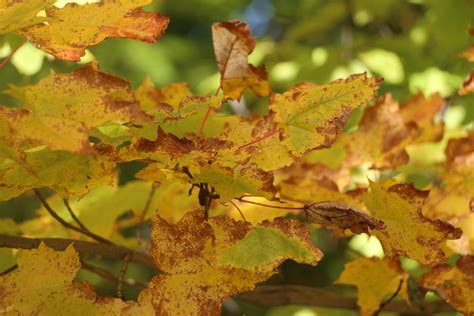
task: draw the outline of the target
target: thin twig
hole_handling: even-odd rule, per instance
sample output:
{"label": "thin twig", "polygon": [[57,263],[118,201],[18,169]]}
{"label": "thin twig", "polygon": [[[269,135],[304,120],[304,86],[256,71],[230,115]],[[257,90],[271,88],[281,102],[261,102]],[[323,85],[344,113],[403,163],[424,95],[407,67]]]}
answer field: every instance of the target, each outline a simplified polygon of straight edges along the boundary
{"label": "thin twig", "polygon": [[113,244],[112,242],[104,238],[89,231],[75,226],[69,223],[59,216],[51,207],[38,189],[33,189],[33,190],[45,208],[50,214],[50,215],[66,228],[73,230],[89,237],[96,240],[97,241],[107,244]]}
{"label": "thin twig", "polygon": [[79,219],[75,214],[72,209],[70,205],[68,200],[67,199],[63,199],[63,202],[67,209],[69,213],[75,222],[83,229],[87,231],[89,231],[89,230]]}
{"label": "thin twig", "polygon": [[140,246],[142,243],[142,235],[143,227],[145,220],[146,214],[148,211],[150,207],[154,195],[157,189],[153,188],[152,188],[148,195],[144,208],[141,213],[140,216],[140,220],[138,224],[136,232],[137,242]]}
{"label": "thin twig", "polygon": [[237,210],[240,214],[242,218],[246,223],[247,221],[244,216],[243,213],[239,207],[231,200],[230,201],[230,202]]}
{"label": "thin twig", "polygon": [[403,279],[400,279],[399,285],[398,286],[396,290],[386,301],[381,304],[379,308],[374,314],[374,315],[378,315],[383,308],[388,304],[397,296],[401,289],[403,283]]}
{"label": "thin twig", "polygon": [[17,269],[19,267],[17,266],[19,265],[15,264],[13,265],[2,272],[0,272],[0,276],[6,275],[11,272]]}
{"label": "thin twig", "polygon": [[48,247],[58,251],[63,251],[72,244],[76,251],[82,254],[86,254],[110,258],[121,259],[127,254],[131,254],[130,261],[156,269],[152,259],[149,255],[143,252],[137,251],[118,245],[76,240],[72,239],[56,238],[31,238],[15,236],[3,235],[0,234],[0,248],[31,249],[37,249],[42,242]]}
{"label": "thin twig", "polygon": [[126,254],[123,259],[122,262],[122,267],[119,275],[117,287],[117,297],[121,299],[123,298],[123,294],[124,282],[126,273],[130,259],[131,255],[130,254]]}
{"label": "thin twig", "polygon": [[24,41],[21,43],[5,58],[4,59],[0,64],[0,69],[4,67],[7,63],[20,48],[28,42],[26,41]]}
{"label": "thin twig", "polygon": [[237,198],[237,200],[241,202],[253,204],[265,207],[279,209],[298,210],[303,210],[306,208],[304,207],[291,207],[275,206],[252,201],[246,200],[242,198]]}
{"label": "thin twig", "polygon": [[[97,275],[104,278],[118,283],[119,279],[114,273],[94,265],[91,265],[83,261],[81,261],[81,268]],[[147,284],[144,283],[138,280],[132,279],[125,279],[124,282],[129,286],[135,286],[143,288],[147,288]]]}

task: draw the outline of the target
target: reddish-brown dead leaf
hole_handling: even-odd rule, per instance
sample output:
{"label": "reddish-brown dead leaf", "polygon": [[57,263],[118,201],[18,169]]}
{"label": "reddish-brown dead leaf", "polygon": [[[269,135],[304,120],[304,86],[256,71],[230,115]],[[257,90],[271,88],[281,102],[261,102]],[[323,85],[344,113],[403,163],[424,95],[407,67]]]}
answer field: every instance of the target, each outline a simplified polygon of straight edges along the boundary
{"label": "reddish-brown dead leaf", "polygon": [[474,93],[474,71],[472,71],[465,79],[462,84],[459,88],[459,95],[464,96],[469,94]]}

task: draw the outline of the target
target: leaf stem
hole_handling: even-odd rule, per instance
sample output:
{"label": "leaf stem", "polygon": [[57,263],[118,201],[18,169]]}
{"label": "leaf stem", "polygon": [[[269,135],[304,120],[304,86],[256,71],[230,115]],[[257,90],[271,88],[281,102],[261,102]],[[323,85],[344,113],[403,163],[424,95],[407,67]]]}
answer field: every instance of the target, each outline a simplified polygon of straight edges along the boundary
{"label": "leaf stem", "polygon": [[237,200],[241,202],[248,203],[265,207],[279,209],[298,210],[303,210],[307,208],[305,207],[289,207],[277,206],[266,204],[261,203],[252,201],[245,200],[242,198],[237,198]]}
{"label": "leaf stem", "polygon": [[0,276],[2,276],[6,275],[11,272],[17,269],[19,267],[17,266],[19,265],[15,264],[11,266],[5,270],[1,272],[0,271]]}
{"label": "leaf stem", "polygon": [[63,199],[63,202],[67,209],[69,213],[76,223],[83,229],[87,231],[89,231],[89,230],[79,219],[75,214],[72,209],[70,205],[68,200],[67,199]]}
{"label": "leaf stem", "polygon": [[4,67],[13,56],[21,47],[27,43],[27,41],[23,41],[23,42],[19,44],[16,48],[12,50],[10,54],[5,58],[4,59],[0,64],[0,69]]}
{"label": "leaf stem", "polygon": [[[81,268],[97,275],[106,279],[113,281],[118,282],[119,278],[116,275],[109,271],[101,268],[94,265],[89,264],[81,260]],[[148,287],[147,286],[146,284],[140,281],[132,279],[127,279],[126,278],[125,283],[130,286],[136,286],[144,288]]]}
{"label": "leaf stem", "polygon": [[279,130],[277,129],[275,129],[266,134],[261,137],[258,138],[253,141],[243,145],[238,148],[237,151],[238,152],[242,149],[246,147],[250,146],[267,138],[268,138],[273,135]]}
{"label": "leaf stem", "polygon": [[230,202],[237,210],[240,214],[242,218],[245,222],[248,222],[245,218],[242,211],[241,210],[231,199]]}
{"label": "leaf stem", "polygon": [[54,211],[38,189],[33,189],[33,190],[45,208],[50,214],[50,215],[66,228],[73,230],[89,237],[96,240],[97,241],[107,244],[113,244],[112,242],[104,238],[89,231],[75,226],[69,223],[62,218]]}
{"label": "leaf stem", "polygon": [[117,289],[117,297],[121,299],[123,299],[123,292],[125,277],[129,262],[131,257],[130,253],[127,253],[124,257],[122,261],[122,267],[119,275]]}
{"label": "leaf stem", "polygon": [[[209,105],[208,108],[202,123],[200,127],[198,132],[198,136],[201,136],[204,128],[209,116],[211,111],[211,107]],[[214,95],[215,96],[217,96],[220,90],[221,90],[221,86],[220,84],[216,91]]]}

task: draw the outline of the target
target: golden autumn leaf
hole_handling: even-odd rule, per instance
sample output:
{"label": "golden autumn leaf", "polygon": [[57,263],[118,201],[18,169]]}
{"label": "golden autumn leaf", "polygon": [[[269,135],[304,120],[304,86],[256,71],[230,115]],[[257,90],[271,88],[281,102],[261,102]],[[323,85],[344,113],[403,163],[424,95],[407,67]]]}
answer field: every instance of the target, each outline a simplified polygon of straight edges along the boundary
{"label": "golden autumn leaf", "polygon": [[333,143],[338,133],[342,131],[343,127],[353,111],[374,98],[375,92],[382,82],[381,78],[368,78],[366,74],[357,74],[344,79],[340,79],[325,85],[317,85],[306,83],[299,84],[282,94],[273,94],[269,106],[271,111],[275,113],[275,119],[283,130],[281,138],[288,150],[295,155],[300,156],[313,149],[328,147]]}
{"label": "golden autumn leaf", "polygon": [[459,258],[455,266],[451,266],[446,264],[437,265],[418,279],[418,283],[423,289],[433,291],[437,293],[442,298],[460,312],[467,316],[473,315],[474,311],[474,256],[465,256]]}
{"label": "golden autumn leaf", "polygon": [[271,92],[266,71],[263,66],[257,68],[248,64],[247,57],[254,50],[256,43],[250,32],[248,25],[236,19],[236,21],[215,23],[212,26],[212,33],[214,50],[218,66],[221,76],[221,87],[226,97],[230,99],[239,100],[247,86],[258,96],[268,96]]}
{"label": "golden autumn leaf", "polygon": [[14,1],[6,0],[0,0],[0,14],[1,18],[0,23],[0,34],[12,32],[27,27],[47,21],[47,18],[38,16],[39,12],[52,6],[57,0],[18,0]]}
{"label": "golden autumn leaf", "polygon": [[370,183],[370,192],[365,195],[364,200],[366,205],[373,217],[384,222],[386,226],[386,229],[372,231],[372,234],[378,237],[387,256],[392,257],[399,255],[405,256],[415,260],[425,265],[431,265],[440,262],[445,259],[445,254],[441,248],[441,243],[448,239],[456,239],[461,236],[462,231],[445,222],[430,219],[424,216],[421,211],[429,192],[415,189],[413,185],[409,184],[397,184],[391,185],[390,181],[383,183]]}
{"label": "golden autumn leaf", "polygon": [[18,269],[4,276],[0,276],[0,313],[27,315],[57,315],[61,314],[104,315],[128,315],[153,312],[150,302],[150,298],[146,292],[140,295],[138,302],[125,302],[117,298],[107,297],[98,297],[90,284],[74,282],[75,277],[81,266],[79,256],[71,244],[65,251],[55,251],[47,247],[42,243],[37,249],[29,250],[21,250],[17,261]]}
{"label": "golden autumn leaf", "polygon": [[53,7],[46,10],[48,24],[39,24],[16,31],[21,35],[26,36],[30,42],[46,52],[58,58],[69,61],[79,61],[88,47],[98,44],[108,38],[130,38],[152,43],[165,32],[169,18],[154,12],[145,12],[140,7],[149,4],[150,0],[123,0],[115,1],[107,0],[100,3],[92,3],[81,5],[71,3],[62,8]]}
{"label": "golden autumn leaf", "polygon": [[390,259],[386,258],[382,259],[374,257],[371,258],[361,257],[346,264],[344,270],[340,276],[336,283],[350,284],[356,286],[358,291],[358,298],[357,303],[360,308],[361,315],[366,316],[372,315],[378,310],[385,296],[390,296],[397,292],[407,303],[410,303],[408,291],[408,279],[409,275],[402,269],[398,258]]}
{"label": "golden autumn leaf", "polygon": [[[164,273],[152,279],[150,286],[153,296],[153,305],[159,315],[220,315],[221,306],[225,299],[235,294],[253,289],[256,283],[264,281],[274,274],[279,264],[286,259],[292,259],[301,262],[315,265],[322,257],[321,252],[310,243],[308,230],[298,222],[280,219],[270,222],[265,222],[261,225],[253,228],[249,223],[233,220],[225,216],[216,217],[205,220],[202,210],[187,213],[176,225],[170,225],[157,216],[153,220],[151,254],[156,265]],[[263,250],[265,255],[260,255]]]}

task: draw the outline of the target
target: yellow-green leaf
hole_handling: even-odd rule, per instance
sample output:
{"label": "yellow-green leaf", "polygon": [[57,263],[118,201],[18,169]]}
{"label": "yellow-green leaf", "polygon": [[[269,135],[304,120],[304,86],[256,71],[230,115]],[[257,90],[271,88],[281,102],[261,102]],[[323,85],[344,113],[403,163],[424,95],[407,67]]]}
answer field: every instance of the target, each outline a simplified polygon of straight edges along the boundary
{"label": "yellow-green leaf", "polygon": [[274,94],[270,103],[270,108],[275,114],[275,119],[283,129],[283,142],[294,155],[301,155],[312,149],[327,147],[331,145],[353,111],[365,103],[373,99],[376,91],[381,83],[381,78],[368,78],[366,74],[357,74],[344,79],[337,80],[329,84],[323,85],[315,85],[307,83],[303,83],[295,86],[283,94]]}

